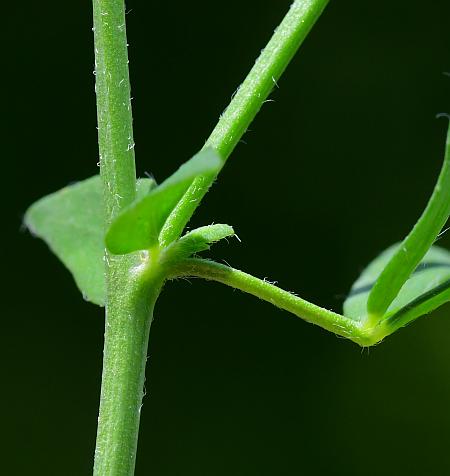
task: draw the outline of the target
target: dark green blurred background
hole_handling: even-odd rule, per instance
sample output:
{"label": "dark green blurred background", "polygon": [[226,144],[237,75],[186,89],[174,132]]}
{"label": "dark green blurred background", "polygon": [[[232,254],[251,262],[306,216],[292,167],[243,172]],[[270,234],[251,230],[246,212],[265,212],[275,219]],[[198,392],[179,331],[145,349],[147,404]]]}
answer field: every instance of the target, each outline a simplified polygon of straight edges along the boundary
{"label": "dark green blurred background", "polygon": [[[382,249],[404,236],[422,211],[442,163],[446,121],[434,119],[437,112],[450,112],[450,79],[442,73],[450,70],[450,2],[446,0],[333,1],[313,30],[267,104],[232,157],[192,224],[232,223],[243,242],[217,246],[214,255],[326,307],[340,311],[344,296],[362,268]],[[213,283],[195,281],[169,283],[159,301],[153,326],[137,466],[137,476],[449,475],[450,471],[450,306],[398,332],[369,352],[251,297]],[[7,240],[2,249],[4,287],[3,308],[2,475],[83,476],[91,472],[101,371],[103,327],[102,311],[82,300],[69,275],[41,243],[20,230],[22,215],[32,201],[77,179],[98,173],[90,2],[10,2],[3,10],[3,24],[9,39],[3,54],[3,167],[2,187]],[[162,1],[128,1],[128,25],[138,167],[140,175],[151,171],[160,181],[201,147],[223,109],[290,4],[290,0]],[[450,248],[449,236],[439,242]]]}

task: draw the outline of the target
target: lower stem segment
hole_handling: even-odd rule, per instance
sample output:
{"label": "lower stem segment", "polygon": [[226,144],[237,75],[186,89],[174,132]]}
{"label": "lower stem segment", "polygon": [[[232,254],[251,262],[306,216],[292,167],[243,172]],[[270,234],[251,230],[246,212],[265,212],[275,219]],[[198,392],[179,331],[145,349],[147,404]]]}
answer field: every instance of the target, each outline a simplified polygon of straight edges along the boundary
{"label": "lower stem segment", "polygon": [[[108,306],[106,310],[105,338],[103,364],[102,389],[101,394],[94,468],[94,476],[132,476],[134,472],[141,409],[142,403],[149,332],[155,303],[162,287],[162,280],[152,275],[148,269],[133,267],[132,257],[128,255],[119,257],[109,257]],[[129,273],[122,273],[128,267]]]}

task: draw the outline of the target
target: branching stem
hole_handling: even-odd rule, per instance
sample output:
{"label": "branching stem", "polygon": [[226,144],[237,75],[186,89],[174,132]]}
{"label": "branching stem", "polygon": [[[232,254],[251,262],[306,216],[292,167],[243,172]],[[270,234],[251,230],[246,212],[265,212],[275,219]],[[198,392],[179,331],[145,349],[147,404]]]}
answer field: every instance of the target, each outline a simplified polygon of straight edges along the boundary
{"label": "branching stem", "polygon": [[[154,304],[160,292],[164,278],[156,256],[141,257],[138,252],[129,255],[117,256],[105,255],[106,277],[107,284],[104,365],[94,472],[94,476],[133,476],[134,470],[148,337]],[[124,5],[124,0],[93,0],[96,68],[96,84],[101,175],[103,179],[105,203],[105,222],[108,226],[122,209],[134,201],[136,184],[130,91]],[[226,159],[245,132],[296,51],[329,0],[295,0],[290,10],[214,130],[206,145],[213,146]],[[195,181],[173,212],[161,234],[160,245],[165,246],[179,237],[192,213],[214,180],[199,179]],[[339,327],[340,321],[328,316],[329,328]],[[281,297],[289,307],[289,299]]]}

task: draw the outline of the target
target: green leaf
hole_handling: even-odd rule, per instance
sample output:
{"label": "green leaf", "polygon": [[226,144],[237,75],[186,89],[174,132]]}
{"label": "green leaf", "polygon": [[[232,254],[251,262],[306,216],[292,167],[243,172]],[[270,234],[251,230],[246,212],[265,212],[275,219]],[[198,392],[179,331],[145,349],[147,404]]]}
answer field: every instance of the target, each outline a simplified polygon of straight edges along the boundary
{"label": "green leaf", "polygon": [[200,227],[191,231],[175,242],[170,245],[166,250],[164,259],[167,261],[177,261],[181,259],[186,258],[198,252],[209,250],[211,244],[228,237],[235,235],[233,228],[231,226],[224,224],[214,224],[212,225]]}
{"label": "green leaf", "polygon": [[445,158],[441,172],[431,197],[422,215],[412,230],[395,252],[381,273],[370,294],[367,303],[368,313],[378,319],[384,315],[406,281],[430,248],[450,215],[450,126],[447,135]]}
{"label": "green leaf", "polygon": [[[33,235],[42,238],[73,275],[76,283],[85,299],[103,307],[105,300],[104,264],[103,258],[104,254],[103,196],[101,176],[95,176],[66,187],[35,202],[26,212],[24,222]],[[149,179],[142,179],[137,181],[137,197],[141,198],[149,193],[155,185],[154,181]]]}
{"label": "green leaf", "polygon": [[114,254],[126,254],[134,251],[148,249],[158,243],[159,234],[167,218],[196,177],[202,176],[206,181],[214,178],[223,164],[222,160],[211,147],[201,151],[183,165],[172,175],[143,199],[135,202],[124,210],[112,223],[105,237],[107,249]]}
{"label": "green leaf", "polygon": [[[382,320],[399,327],[422,315],[430,312],[450,299],[450,252],[434,245],[428,252],[403,286],[397,296],[392,302],[384,315]],[[358,321],[365,321],[367,317],[367,302],[371,291],[375,283],[387,264],[403,244],[395,244],[386,250],[373,261],[362,273],[351,289],[350,293],[344,304],[344,315]]]}

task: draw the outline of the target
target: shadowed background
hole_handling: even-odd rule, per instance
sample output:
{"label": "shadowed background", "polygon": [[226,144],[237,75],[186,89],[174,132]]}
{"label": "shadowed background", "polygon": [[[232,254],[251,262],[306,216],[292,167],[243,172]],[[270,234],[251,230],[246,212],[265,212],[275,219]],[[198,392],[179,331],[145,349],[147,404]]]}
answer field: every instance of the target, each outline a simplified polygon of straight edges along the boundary
{"label": "shadowed background", "polygon": [[[436,113],[450,111],[450,79],[441,73],[450,70],[450,2],[443,0],[332,1],[267,103],[233,155],[190,226],[224,222],[233,225],[242,241],[217,245],[211,254],[241,269],[272,280],[314,302],[338,311],[353,280],[377,253],[406,234],[423,209],[442,163],[447,122],[435,119]],[[159,476],[428,475],[447,474],[450,470],[450,306],[445,307],[395,334],[369,352],[254,298],[214,283],[192,280],[169,283],[159,300],[151,333],[147,379],[136,474]],[[2,465],[7,475],[81,476],[91,474],[101,373],[103,311],[82,300],[68,273],[40,242],[19,229],[25,208],[40,196],[98,172],[90,2],[68,6],[52,0],[45,2],[12,2],[3,12],[9,43],[4,52],[3,151],[4,237],[2,256],[4,284],[3,317]],[[159,182],[201,147],[225,106],[290,4],[290,0],[264,1],[258,0],[142,2],[127,1],[136,148],[139,175],[151,171]],[[439,243],[449,248],[450,238],[445,235]]]}

